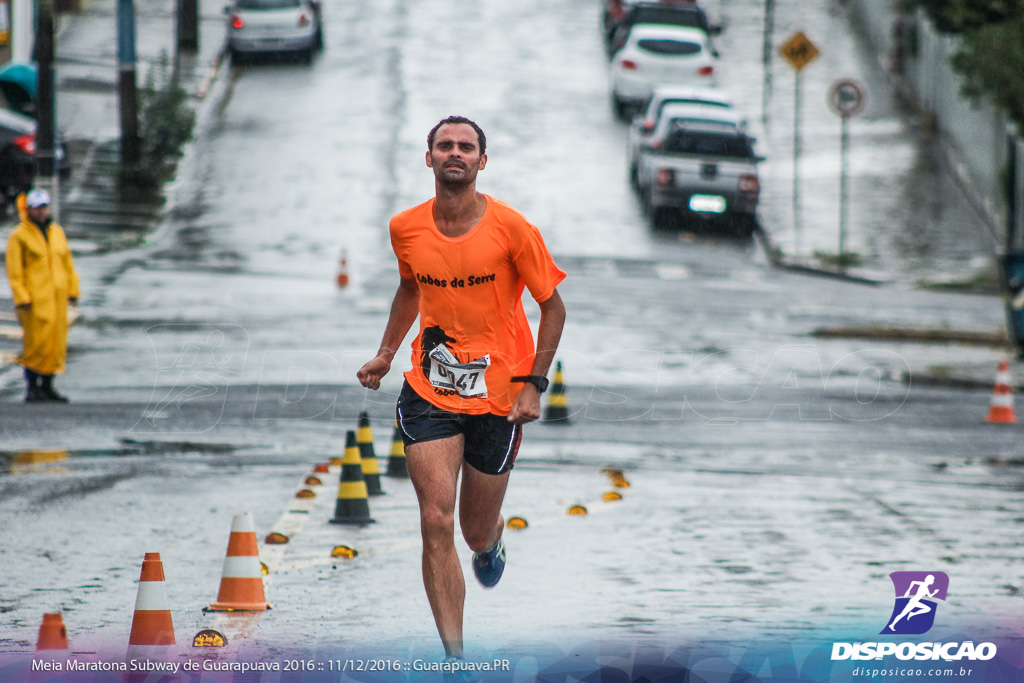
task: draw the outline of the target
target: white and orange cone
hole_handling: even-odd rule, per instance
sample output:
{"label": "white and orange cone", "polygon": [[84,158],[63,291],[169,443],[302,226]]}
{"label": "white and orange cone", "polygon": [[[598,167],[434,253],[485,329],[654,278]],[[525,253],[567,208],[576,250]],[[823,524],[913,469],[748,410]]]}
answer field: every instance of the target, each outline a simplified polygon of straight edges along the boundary
{"label": "white and orange cone", "polygon": [[69,650],[69,644],[65,627],[61,613],[45,613],[40,627],[36,650],[39,651],[65,651]]}
{"label": "white and orange cone", "polygon": [[262,579],[263,574],[258,554],[257,538],[252,513],[247,512],[233,518],[232,526],[217,601],[209,605],[204,611],[265,611],[271,607],[266,601]]}
{"label": "white and orange cone", "polygon": [[1015,415],[1008,361],[1000,361],[998,368],[995,383],[993,396],[990,403],[990,410],[984,422],[993,423],[1015,424],[1017,421]]}
{"label": "white and orange cone", "polygon": [[337,285],[340,289],[348,286],[350,281],[346,254],[345,250],[342,250],[337,274],[336,279]]}
{"label": "white and orange cone", "polygon": [[166,592],[164,572],[160,553],[146,553],[143,562],[129,641],[128,652],[129,659],[145,659],[164,660],[172,655],[176,645],[172,616]]}
{"label": "white and orange cone", "polygon": [[[61,613],[45,613],[40,626],[36,649],[32,661],[31,669],[23,680],[27,683],[65,683],[71,679],[64,677],[70,675],[58,673],[64,669],[56,667],[54,663],[62,665],[72,658],[66,631]],[[0,673],[0,680],[9,680]]]}

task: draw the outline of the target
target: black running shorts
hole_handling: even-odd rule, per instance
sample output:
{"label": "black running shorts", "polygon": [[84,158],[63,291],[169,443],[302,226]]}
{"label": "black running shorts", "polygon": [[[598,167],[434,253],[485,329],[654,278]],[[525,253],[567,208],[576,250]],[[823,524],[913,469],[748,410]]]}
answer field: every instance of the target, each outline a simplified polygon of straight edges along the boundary
{"label": "black running shorts", "polygon": [[464,460],[482,473],[496,475],[509,471],[513,466],[522,439],[522,425],[509,422],[506,416],[489,414],[471,415],[450,412],[433,405],[419,396],[406,381],[398,398],[396,413],[405,446],[455,436],[462,433],[465,437]]}

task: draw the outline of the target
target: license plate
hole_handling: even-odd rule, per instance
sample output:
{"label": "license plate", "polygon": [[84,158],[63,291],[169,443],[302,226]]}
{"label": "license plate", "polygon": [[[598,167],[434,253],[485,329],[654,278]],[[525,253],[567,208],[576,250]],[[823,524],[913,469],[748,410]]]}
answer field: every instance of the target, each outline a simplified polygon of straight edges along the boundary
{"label": "license plate", "polygon": [[726,211],[726,201],[724,197],[715,195],[702,195],[698,194],[691,197],[689,201],[689,207],[692,211],[699,212],[722,214]]}

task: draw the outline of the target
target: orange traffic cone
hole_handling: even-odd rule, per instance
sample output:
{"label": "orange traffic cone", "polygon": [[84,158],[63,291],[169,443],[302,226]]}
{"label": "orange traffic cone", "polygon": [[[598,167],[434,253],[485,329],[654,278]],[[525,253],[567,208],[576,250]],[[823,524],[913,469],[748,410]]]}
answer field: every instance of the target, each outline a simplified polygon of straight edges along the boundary
{"label": "orange traffic cone", "polygon": [[1011,382],[1008,363],[1002,360],[998,366],[993,395],[990,405],[990,410],[985,421],[991,423],[1006,423],[1013,424],[1017,422],[1014,410],[1012,391],[1010,386]]}
{"label": "orange traffic cone", "polygon": [[247,512],[241,515],[234,515],[217,601],[204,608],[204,611],[264,611],[272,607],[266,601],[262,579],[262,569],[258,555],[257,538],[252,513]]}
{"label": "orange traffic cone", "polygon": [[171,650],[176,644],[171,613],[166,593],[164,572],[160,553],[146,553],[143,562],[129,641],[128,651],[129,659],[165,658],[171,656]]}
{"label": "orange traffic cone", "polygon": [[36,651],[59,650],[69,650],[69,645],[65,627],[63,622],[61,613],[45,613],[40,628]]}
{"label": "orange traffic cone", "polygon": [[349,277],[345,250],[342,250],[337,277],[337,284],[339,288],[345,288],[349,283]]}

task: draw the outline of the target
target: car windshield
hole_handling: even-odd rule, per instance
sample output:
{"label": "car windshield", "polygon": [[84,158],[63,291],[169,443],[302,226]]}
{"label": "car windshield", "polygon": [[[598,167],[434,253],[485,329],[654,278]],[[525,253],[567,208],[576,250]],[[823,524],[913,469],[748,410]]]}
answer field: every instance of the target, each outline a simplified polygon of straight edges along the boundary
{"label": "car windshield", "polygon": [[699,10],[691,8],[634,7],[627,16],[626,21],[627,25],[642,24],[660,24],[677,25],[698,28],[706,31],[708,28],[707,23]]}
{"label": "car windshield", "polygon": [[731,105],[725,102],[696,99],[682,98],[668,98],[663,100],[658,104],[655,118],[659,118],[667,105],[678,104],[696,104],[704,106],[712,106],[730,109]]}
{"label": "car windshield", "polygon": [[700,53],[702,49],[701,45],[690,42],[667,39],[640,39],[637,44],[638,48],[650,53],[662,55],[679,56],[690,55]]}
{"label": "car windshield", "polygon": [[754,156],[750,140],[746,135],[734,132],[730,133],[723,132],[680,129],[671,133],[666,140],[663,147],[664,151],[669,153],[694,154],[733,158],[750,158]]}
{"label": "car windshield", "polygon": [[237,8],[242,9],[262,10],[269,9],[278,9],[295,8],[300,6],[300,0],[237,0]]}

